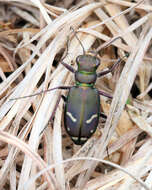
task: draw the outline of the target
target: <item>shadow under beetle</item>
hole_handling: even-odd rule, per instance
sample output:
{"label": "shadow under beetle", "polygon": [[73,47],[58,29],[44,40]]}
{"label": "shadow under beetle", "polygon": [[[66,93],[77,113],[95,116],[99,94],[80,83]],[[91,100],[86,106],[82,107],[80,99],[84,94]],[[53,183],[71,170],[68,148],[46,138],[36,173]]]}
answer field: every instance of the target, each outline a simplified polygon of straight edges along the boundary
{"label": "shadow under beetle", "polygon": [[[67,68],[70,72],[74,73],[75,77],[75,86],[60,86],[50,89],[43,91],[39,93],[27,96],[12,99],[12,100],[34,96],[39,94],[45,92],[51,91],[56,89],[69,90],[67,97],[63,97],[65,102],[64,115],[64,122],[65,128],[68,134],[71,138],[74,143],[78,145],[84,144],[95,132],[99,122],[99,118],[101,114],[100,111],[100,94],[109,98],[113,98],[110,95],[95,88],[95,83],[97,78],[105,75],[113,71],[117,65],[121,62],[120,58],[110,69],[96,73],[97,68],[100,64],[100,59],[95,56],[89,54],[85,54],[85,50],[83,55],[79,55],[76,59],[77,67],[77,71],[71,66],[63,62],[61,62],[63,66]],[[55,107],[57,108],[58,103]],[[81,45],[83,48],[82,44]]]}

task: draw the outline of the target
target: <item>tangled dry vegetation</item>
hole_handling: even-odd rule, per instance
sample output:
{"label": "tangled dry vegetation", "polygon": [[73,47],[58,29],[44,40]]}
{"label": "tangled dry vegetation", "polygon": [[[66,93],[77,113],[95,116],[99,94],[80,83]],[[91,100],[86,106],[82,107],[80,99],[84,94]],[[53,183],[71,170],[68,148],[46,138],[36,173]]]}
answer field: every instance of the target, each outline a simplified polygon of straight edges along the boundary
{"label": "tangled dry vegetation", "polygon": [[[56,190],[138,190],[152,189],[152,84],[152,39],[152,0],[143,1],[119,0],[65,0],[61,1],[29,0],[0,0],[0,75],[1,79],[0,90],[0,189],[6,190],[10,189],[27,190],[41,190],[45,189]],[[59,62],[64,58],[64,62],[75,67],[75,60],[78,55],[83,54],[82,47],[72,31],[71,26],[75,30],[86,52],[96,50],[101,61],[99,71],[112,66],[120,57],[122,61],[114,72],[107,75],[97,80],[96,87],[113,95],[113,100],[101,96],[101,109],[107,116],[106,122],[101,118],[96,133],[82,146],[74,145],[64,129],[63,116],[64,101],[60,100],[61,94],[68,94],[64,91],[57,90],[22,99],[9,100],[11,99],[37,93],[44,90],[63,85],[74,85],[74,76]],[[59,100],[59,105],[51,122],[50,119]],[[66,54],[67,39],[69,38],[68,54]]]}

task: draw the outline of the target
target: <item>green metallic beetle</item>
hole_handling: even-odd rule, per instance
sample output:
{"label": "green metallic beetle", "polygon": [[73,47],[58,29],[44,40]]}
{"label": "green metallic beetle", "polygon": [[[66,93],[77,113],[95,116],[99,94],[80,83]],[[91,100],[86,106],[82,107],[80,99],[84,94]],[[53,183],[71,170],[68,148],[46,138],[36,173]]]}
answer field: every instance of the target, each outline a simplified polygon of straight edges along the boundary
{"label": "green metallic beetle", "polygon": [[64,122],[65,128],[72,140],[75,144],[80,145],[84,144],[93,134],[95,132],[99,122],[100,112],[100,95],[106,96],[107,97],[111,98],[113,97],[104,92],[100,91],[94,87],[97,77],[100,77],[108,73],[113,71],[116,66],[120,61],[119,59],[110,69],[96,73],[97,68],[100,64],[100,59],[99,59],[95,56],[93,56],[88,54],[84,54],[82,55],[81,55],[76,58],[76,62],[78,66],[78,68],[76,71],[74,68],[63,62],[62,63],[67,69],[75,74],[75,79],[76,83],[75,86],[60,86],[49,90],[60,89],[69,90],[67,97],[64,97],[65,102],[64,117]]}
{"label": "green metallic beetle", "polygon": [[[60,86],[50,89],[31,95],[12,99],[12,100],[29,97],[41,94],[41,93],[51,91],[56,89],[69,90],[67,97],[62,96],[65,102],[64,115],[64,122],[65,128],[68,134],[71,138],[74,143],[78,145],[84,144],[93,134],[95,132],[99,122],[99,118],[101,114],[100,111],[100,94],[107,97],[112,98],[110,95],[95,88],[95,83],[97,78],[105,75],[114,70],[117,65],[121,62],[121,58],[109,69],[96,73],[97,68],[100,64],[100,59],[95,56],[88,54],[86,54],[83,46],[81,42],[75,33],[74,29],[72,29],[76,37],[83,49],[83,55],[79,55],[76,59],[77,64],[78,68],[76,71],[73,67],[63,62],[60,63],[64,66],[70,71],[75,74],[75,82],[76,80],[75,86]],[[59,103],[58,101],[50,119],[54,117],[55,112]],[[110,43],[108,43],[101,48],[106,47],[112,42],[116,40],[121,37],[114,38]],[[68,43],[67,45],[67,51],[68,49]],[[101,49],[99,47],[98,51]]]}
{"label": "green metallic beetle", "polygon": [[[121,58],[109,69],[96,73],[97,68],[100,64],[100,59],[95,56],[89,54],[85,54],[80,55],[76,58],[76,62],[79,69],[76,70],[68,64],[61,62],[63,66],[64,66],[70,71],[75,74],[75,82],[76,80],[75,86],[60,86],[50,89],[43,91],[39,93],[27,96],[12,99],[12,100],[29,97],[41,94],[41,93],[51,91],[56,89],[69,90],[67,97],[62,96],[65,102],[64,115],[64,122],[65,128],[68,134],[71,138],[74,143],[78,145],[84,144],[93,134],[95,132],[99,122],[99,118],[101,114],[100,111],[100,94],[109,98],[113,97],[106,93],[95,88],[95,83],[97,78],[107,74],[113,71],[119,62],[121,62]],[[52,115],[50,119],[54,117],[55,112],[59,102],[58,102]]]}
{"label": "green metallic beetle", "polygon": [[97,127],[99,121],[100,111],[100,98],[98,90],[94,88],[94,84],[96,80],[97,77],[96,70],[100,63],[99,59],[93,56],[89,55],[81,55],[77,57],[76,61],[78,65],[78,69],[75,73],[76,86],[70,88],[67,98],[65,106],[64,115],[64,120],[65,128],[67,132],[70,136],[74,143],[78,145],[84,144],[91,136],[95,131]]}
{"label": "green metallic beetle", "polygon": [[[95,88],[95,83],[97,78],[105,75],[114,70],[117,65],[121,62],[121,58],[109,69],[96,73],[97,68],[100,64],[100,59],[95,56],[89,54],[79,55],[76,59],[76,61],[78,68],[77,70],[67,64],[63,62],[60,63],[70,71],[75,74],[75,82],[76,80],[75,86],[60,86],[37,93],[32,95],[10,99],[14,100],[22,98],[25,98],[41,94],[42,93],[58,89],[69,90],[67,97],[62,96],[65,102],[64,115],[64,122],[65,128],[68,134],[71,138],[74,143],[78,145],[84,144],[93,134],[95,132],[99,122],[99,118],[101,114],[100,111],[100,94],[109,98],[112,98],[112,96],[106,93]],[[59,102],[56,105],[55,109],[52,114],[50,121],[54,116],[55,112]]]}

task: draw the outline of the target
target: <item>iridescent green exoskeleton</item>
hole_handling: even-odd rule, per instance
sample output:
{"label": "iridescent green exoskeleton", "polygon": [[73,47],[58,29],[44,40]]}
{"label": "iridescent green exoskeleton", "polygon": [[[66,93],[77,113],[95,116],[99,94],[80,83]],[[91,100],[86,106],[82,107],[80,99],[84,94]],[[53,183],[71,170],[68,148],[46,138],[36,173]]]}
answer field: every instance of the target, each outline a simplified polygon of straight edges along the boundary
{"label": "iridescent green exoskeleton", "polygon": [[[83,46],[76,33],[72,27],[72,29],[76,37],[83,49],[83,55],[79,55],[76,59],[77,66],[78,66],[77,70],[65,63],[61,62],[63,66],[65,66],[70,72],[74,73],[75,77],[75,86],[60,86],[37,93],[32,95],[16,98],[12,100],[29,97],[41,94],[41,93],[59,89],[65,90],[69,90],[67,97],[63,97],[65,101],[64,116],[64,122],[65,128],[72,140],[75,144],[80,145],[84,144],[93,134],[95,132],[99,122],[100,112],[100,94],[107,97],[112,98],[112,96],[95,88],[95,83],[97,78],[107,74],[113,71],[117,65],[121,62],[121,58],[109,69],[96,73],[97,68],[100,64],[100,59],[95,56],[88,54],[86,54]],[[122,37],[117,37],[112,39],[110,43],[106,43],[99,47],[96,53],[103,48],[109,46],[107,45]],[[51,116],[50,121],[54,116],[55,112],[59,103],[58,101]],[[68,42],[67,44],[67,51],[68,49]]]}
{"label": "iridescent green exoskeleton", "polygon": [[86,55],[82,55],[78,56],[76,60],[78,68],[79,69],[75,70],[70,66],[65,63],[62,63],[65,67],[75,74],[75,86],[71,87],[58,87],[58,89],[69,89],[69,94],[68,92],[67,98],[65,98],[64,121],[65,128],[72,140],[75,144],[80,145],[84,144],[93,134],[95,132],[99,122],[100,112],[100,95],[106,96],[107,97],[112,98],[112,97],[104,92],[100,91],[94,87],[97,77],[100,77],[112,71],[114,71],[113,70],[120,60],[109,69],[107,71],[103,71],[99,73],[95,73],[100,63],[100,60],[95,56],[84,54]]}
{"label": "iridescent green exoskeleton", "polygon": [[77,57],[76,61],[78,66],[78,70],[76,71],[75,72],[75,76],[76,86],[70,88],[67,98],[65,106],[64,114],[64,118],[65,128],[67,132],[70,136],[74,143],[80,145],[80,144],[84,144],[91,136],[95,131],[97,127],[99,121],[100,111],[100,98],[98,90],[94,88],[94,84],[96,80],[97,77],[96,70],[100,63],[99,59],[93,56],[89,55],[82,55]]}
{"label": "iridescent green exoskeleton", "polygon": [[[64,122],[65,128],[72,140],[75,144],[80,145],[84,144],[93,134],[95,132],[99,122],[100,112],[100,94],[107,97],[112,98],[110,95],[95,88],[95,83],[97,78],[102,76],[114,70],[117,64],[121,61],[120,59],[109,69],[96,73],[96,71],[100,63],[100,59],[94,56],[88,54],[84,54],[77,57],[76,62],[78,67],[77,70],[65,63],[61,62],[65,67],[75,75],[75,86],[59,86],[42,92],[27,96],[12,99],[12,100],[29,97],[41,94],[41,93],[51,91],[56,89],[69,90],[67,97],[63,97],[65,101],[64,116]],[[58,101],[50,119],[52,119],[54,115],[59,102]]]}

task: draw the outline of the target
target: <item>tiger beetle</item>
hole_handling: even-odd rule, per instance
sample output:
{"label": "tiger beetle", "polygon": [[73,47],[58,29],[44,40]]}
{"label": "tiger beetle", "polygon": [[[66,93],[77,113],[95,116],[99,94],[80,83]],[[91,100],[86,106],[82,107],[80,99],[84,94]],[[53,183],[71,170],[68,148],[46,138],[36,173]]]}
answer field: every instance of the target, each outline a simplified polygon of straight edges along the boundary
{"label": "tiger beetle", "polygon": [[94,56],[87,54],[82,54],[84,55],[80,55],[76,58],[76,62],[79,69],[75,70],[70,66],[65,63],[62,63],[68,70],[74,73],[75,77],[75,86],[71,87],[60,86],[55,89],[65,89],[69,90],[67,97],[65,99],[64,118],[64,122],[65,128],[68,134],[71,138],[74,143],[78,145],[81,145],[85,143],[93,134],[95,132],[99,122],[100,112],[100,95],[102,95],[107,97],[109,98],[113,98],[110,95],[95,88],[95,83],[97,78],[105,75],[113,71],[116,66],[120,61],[119,59],[111,68],[106,71],[102,71],[98,73],[95,72],[100,64],[100,59],[95,56]]}
{"label": "tiger beetle", "polygon": [[[21,97],[19,98],[24,98],[40,94],[41,93],[46,92],[57,89],[67,90],[69,91],[67,97],[62,96],[65,102],[64,113],[64,122],[65,128],[68,134],[76,145],[83,145],[95,132],[99,122],[99,118],[101,114],[100,111],[100,95],[110,98],[112,98],[112,96],[106,93],[95,88],[95,83],[98,78],[103,76],[113,71],[117,65],[121,62],[121,58],[109,69],[105,71],[102,71],[98,73],[96,71],[100,63],[100,59],[90,54],[86,54],[84,50],[83,55],[79,55],[76,59],[77,67],[77,71],[71,66],[63,62],[61,62],[64,67],[74,74],[75,78],[75,86],[60,86],[35,94],[27,96]],[[79,44],[83,47],[81,43]],[[13,99],[19,99],[15,98]]]}

